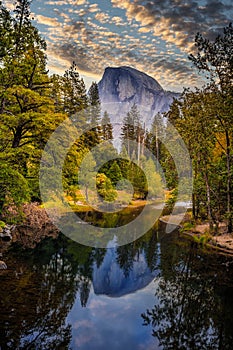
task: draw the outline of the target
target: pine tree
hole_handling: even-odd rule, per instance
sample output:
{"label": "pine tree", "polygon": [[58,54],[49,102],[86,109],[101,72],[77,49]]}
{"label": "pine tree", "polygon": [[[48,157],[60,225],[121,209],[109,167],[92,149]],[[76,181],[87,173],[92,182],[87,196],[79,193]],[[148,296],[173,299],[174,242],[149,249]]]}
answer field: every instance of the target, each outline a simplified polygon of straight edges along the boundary
{"label": "pine tree", "polygon": [[134,148],[129,140],[133,141],[135,140],[136,130],[136,126],[139,119],[139,113],[138,113],[136,105],[134,104],[123,120],[122,133],[121,132],[122,140],[122,147],[125,146],[128,154],[130,158],[131,158]]}
{"label": "pine tree", "polygon": [[4,57],[9,56],[10,51],[12,50],[13,44],[13,20],[11,16],[9,11],[2,5],[2,2],[0,2],[0,39],[1,37],[0,44],[0,64],[4,58]]}
{"label": "pine tree", "polygon": [[113,140],[113,128],[110,119],[109,114],[105,111],[101,122],[102,128],[102,139],[105,141],[109,140]]}
{"label": "pine tree", "polygon": [[119,166],[116,161],[113,161],[110,167],[106,173],[106,174],[111,181],[113,185],[116,185],[118,181],[120,181],[122,179],[122,175],[121,170]]}
{"label": "pine tree", "polygon": [[85,141],[88,145],[89,149],[95,146],[100,143],[101,139],[101,130],[100,123],[101,109],[101,105],[99,95],[98,87],[97,83],[93,82],[89,90],[88,95],[88,121],[91,127],[91,130],[87,132],[85,137]]}
{"label": "pine tree", "polygon": [[160,157],[160,153],[161,143],[159,140],[159,134],[160,130],[164,123],[162,117],[160,113],[159,113],[155,115],[152,123],[150,131],[151,135],[150,144],[150,148],[149,148],[156,158],[157,159],[156,166],[158,172],[158,170]]}
{"label": "pine tree", "polygon": [[70,70],[66,70],[62,79],[61,84],[61,88],[63,104],[63,111],[68,114],[69,117],[73,116],[79,112],[87,108],[88,102],[85,85],[83,80],[79,75],[76,64],[74,61],[69,69]]}
{"label": "pine tree", "polygon": [[100,101],[99,94],[98,86],[96,82],[93,82],[90,88],[88,93],[89,101],[89,107],[90,119],[90,123],[97,124],[101,123],[100,122],[101,110],[101,105]]}

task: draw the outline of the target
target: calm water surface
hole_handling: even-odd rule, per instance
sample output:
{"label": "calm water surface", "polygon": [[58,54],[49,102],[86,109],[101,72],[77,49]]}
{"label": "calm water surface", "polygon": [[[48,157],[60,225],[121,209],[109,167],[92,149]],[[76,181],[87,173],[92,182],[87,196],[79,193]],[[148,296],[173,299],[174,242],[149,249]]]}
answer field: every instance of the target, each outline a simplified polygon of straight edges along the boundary
{"label": "calm water surface", "polygon": [[162,228],[155,228],[140,239],[126,246],[108,249],[96,249],[80,245],[61,235],[58,239],[46,239],[33,250],[18,246],[13,246],[4,257],[9,269],[0,273],[1,284],[0,289],[0,349],[35,349],[48,350],[52,349],[113,350],[199,349],[233,349],[233,260],[204,251],[191,242],[181,237],[177,233],[165,234]]}

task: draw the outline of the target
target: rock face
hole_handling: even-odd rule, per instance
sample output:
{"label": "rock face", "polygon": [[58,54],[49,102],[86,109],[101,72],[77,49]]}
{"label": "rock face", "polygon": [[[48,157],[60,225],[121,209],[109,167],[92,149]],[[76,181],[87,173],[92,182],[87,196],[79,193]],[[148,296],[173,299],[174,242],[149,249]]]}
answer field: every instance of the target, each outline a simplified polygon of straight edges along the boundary
{"label": "rock face", "polygon": [[144,73],[130,67],[123,66],[123,67],[114,68],[110,67],[106,68],[103,76],[98,85],[99,89],[99,92],[103,110],[107,110],[110,116],[112,123],[121,123],[123,119],[134,103],[138,106],[142,119],[145,123],[146,127],[150,127],[154,117],[158,112],[167,112],[174,98],[178,98],[180,94],[172,92],[165,91],[157,81],[153,78]]}

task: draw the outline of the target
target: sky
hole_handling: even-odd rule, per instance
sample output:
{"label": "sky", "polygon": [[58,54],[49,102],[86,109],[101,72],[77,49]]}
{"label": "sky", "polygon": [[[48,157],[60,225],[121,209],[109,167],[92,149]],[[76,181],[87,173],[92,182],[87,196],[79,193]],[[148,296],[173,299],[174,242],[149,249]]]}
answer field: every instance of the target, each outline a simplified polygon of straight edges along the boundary
{"label": "sky", "polygon": [[[222,29],[231,22],[233,13],[233,0],[163,0],[157,1],[139,0],[32,0],[31,10],[35,19],[33,22],[47,42],[48,67],[50,72],[62,74],[75,60],[79,73],[83,77],[87,87],[94,81],[100,81],[106,67],[130,66],[148,74],[157,80],[165,90],[182,91],[183,87],[202,86],[204,82],[198,71],[194,68],[188,58],[189,54],[195,52],[194,42],[196,33],[200,32],[209,39],[213,39],[217,34],[222,33]],[[6,7],[13,8],[13,0],[5,0]]]}

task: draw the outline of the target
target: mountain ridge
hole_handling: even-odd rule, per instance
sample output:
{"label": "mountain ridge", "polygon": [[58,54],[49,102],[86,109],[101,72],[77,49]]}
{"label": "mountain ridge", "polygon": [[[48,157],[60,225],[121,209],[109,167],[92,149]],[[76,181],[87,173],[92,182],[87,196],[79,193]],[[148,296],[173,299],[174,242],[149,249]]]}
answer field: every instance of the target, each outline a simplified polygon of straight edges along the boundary
{"label": "mountain ridge", "polygon": [[112,124],[122,122],[124,117],[131,108],[133,104],[137,105],[143,121],[148,128],[150,127],[156,114],[160,113],[167,112],[174,98],[179,98],[180,93],[168,91],[164,90],[157,80],[145,73],[129,66],[122,66],[118,67],[106,67],[102,78],[98,84],[100,99],[102,104],[103,110],[105,110],[109,113]]}

